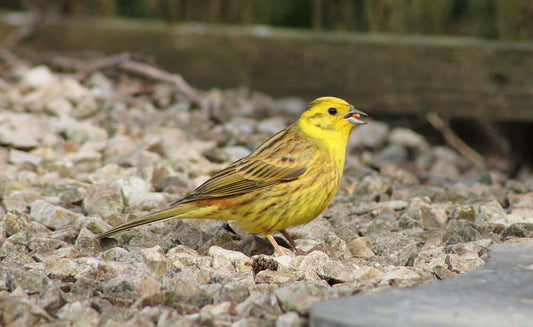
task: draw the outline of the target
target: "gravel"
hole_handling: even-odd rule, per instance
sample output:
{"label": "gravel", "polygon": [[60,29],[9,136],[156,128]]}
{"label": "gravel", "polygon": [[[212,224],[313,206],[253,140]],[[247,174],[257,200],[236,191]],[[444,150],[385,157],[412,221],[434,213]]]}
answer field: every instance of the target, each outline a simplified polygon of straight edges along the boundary
{"label": "gravel", "polygon": [[249,152],[268,137],[295,120],[305,104],[297,98],[278,100],[242,89],[198,92],[207,110],[172,85],[96,71],[81,80],[78,75],[54,72],[46,66],[18,66],[1,72],[0,97],[7,106],[0,111],[0,309],[0,325],[70,324],[88,326],[141,325],[306,326],[310,306],[317,301],[393,288],[409,287],[430,281],[446,279],[483,267],[489,244],[511,242],[533,237],[533,172],[529,166],[521,169],[514,180],[498,169],[478,170],[452,149],[430,145],[423,136],[411,130],[374,120],[356,130],[350,142],[344,179],[336,197],[324,214],[308,224],[288,230],[299,247],[295,252],[279,234],[275,237],[290,255],[277,258],[265,237],[247,234],[231,222],[200,220],[168,221],[138,228],[101,242],[94,239],[95,234],[173,202],[227,164]]}

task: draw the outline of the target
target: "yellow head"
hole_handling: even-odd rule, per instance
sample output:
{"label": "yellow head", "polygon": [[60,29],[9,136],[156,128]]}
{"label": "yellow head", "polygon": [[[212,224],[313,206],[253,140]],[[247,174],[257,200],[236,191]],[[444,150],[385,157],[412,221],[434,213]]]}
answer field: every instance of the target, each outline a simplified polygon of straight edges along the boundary
{"label": "yellow head", "polygon": [[365,124],[360,118],[367,115],[365,113],[356,109],[346,101],[335,97],[322,97],[313,101],[309,104],[308,108],[300,117],[296,123],[304,133],[320,142],[330,149],[337,148],[345,148],[351,131],[356,125]]}

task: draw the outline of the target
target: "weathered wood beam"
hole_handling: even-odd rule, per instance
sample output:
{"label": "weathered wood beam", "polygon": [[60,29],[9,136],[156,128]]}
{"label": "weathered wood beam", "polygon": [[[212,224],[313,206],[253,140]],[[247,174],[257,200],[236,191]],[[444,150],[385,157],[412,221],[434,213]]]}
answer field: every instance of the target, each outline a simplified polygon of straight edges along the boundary
{"label": "weathered wood beam", "polygon": [[322,95],[334,95],[346,98],[361,107],[373,112],[391,114],[420,114],[434,110],[444,117],[481,117],[496,121],[533,121],[533,42],[507,43],[467,38],[448,38],[406,37],[391,35],[316,32],[258,27],[228,27],[205,25],[169,25],[159,22],[145,22],[126,20],[67,20],[43,24],[28,45],[40,51],[59,51],[65,53],[74,53],[86,50],[96,50],[109,54],[126,51],[150,54],[165,68],[183,75],[191,84],[201,88],[245,86],[277,96],[299,96],[310,99]]}

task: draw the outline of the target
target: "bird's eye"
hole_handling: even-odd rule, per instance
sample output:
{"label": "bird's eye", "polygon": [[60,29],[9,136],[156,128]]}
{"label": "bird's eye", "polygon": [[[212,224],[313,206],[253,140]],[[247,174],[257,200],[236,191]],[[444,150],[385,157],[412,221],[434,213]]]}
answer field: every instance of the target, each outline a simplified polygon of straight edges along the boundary
{"label": "bird's eye", "polygon": [[328,113],[332,115],[336,115],[337,114],[337,110],[334,108],[329,108],[328,111]]}

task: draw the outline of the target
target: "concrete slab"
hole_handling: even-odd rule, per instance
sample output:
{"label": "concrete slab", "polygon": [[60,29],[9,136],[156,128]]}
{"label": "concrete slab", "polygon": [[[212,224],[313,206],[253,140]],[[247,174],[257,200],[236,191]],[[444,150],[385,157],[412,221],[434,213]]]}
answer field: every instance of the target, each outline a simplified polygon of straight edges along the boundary
{"label": "concrete slab", "polygon": [[489,259],[484,267],[469,274],[448,280],[435,282],[408,289],[398,289],[370,294],[321,302],[313,305],[310,311],[310,325],[314,327],[331,326],[482,326],[533,326],[533,241],[509,244],[495,245],[489,248]]}

